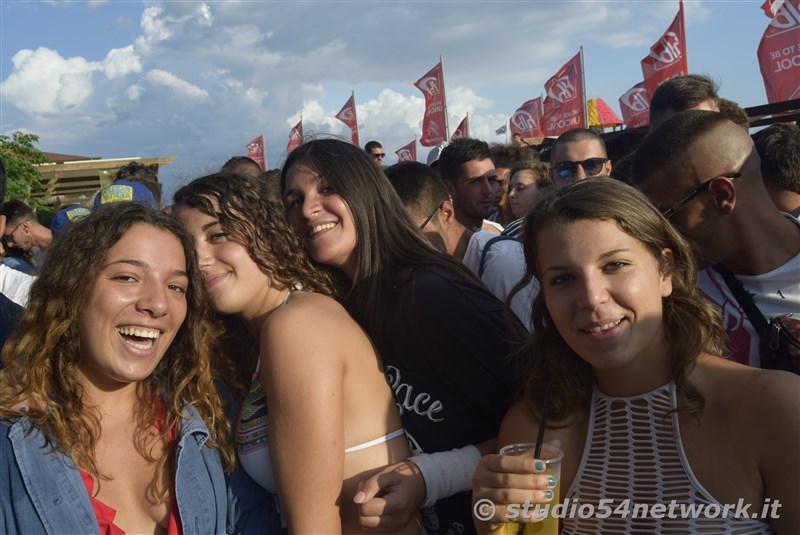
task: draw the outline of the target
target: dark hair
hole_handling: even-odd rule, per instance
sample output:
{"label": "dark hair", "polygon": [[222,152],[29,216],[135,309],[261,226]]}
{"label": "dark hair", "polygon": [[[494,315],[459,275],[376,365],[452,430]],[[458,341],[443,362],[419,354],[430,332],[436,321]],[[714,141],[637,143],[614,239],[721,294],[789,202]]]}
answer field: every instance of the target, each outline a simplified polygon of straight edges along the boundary
{"label": "dark hair", "polygon": [[453,141],[444,148],[441,153],[439,159],[439,169],[442,179],[455,182],[461,174],[461,168],[462,164],[475,160],[481,161],[487,159],[492,159],[492,153],[487,143],[481,140],[470,138],[460,138]]}
{"label": "dark hair", "polygon": [[602,137],[594,130],[583,128],[575,128],[566,131],[558,137],[550,148],[550,162],[553,163],[553,156],[561,145],[568,143],[594,140],[598,142],[602,150],[604,156],[607,156],[605,143]]}
{"label": "dark hair", "polygon": [[6,227],[12,227],[17,225],[21,222],[29,220],[36,220],[34,212],[26,203],[19,199],[12,199],[4,204],[2,212],[6,217]]}
{"label": "dark hair", "polygon": [[437,172],[426,165],[416,161],[403,161],[388,167],[384,172],[399,196],[404,206],[411,209],[413,213],[421,217],[425,217],[433,211],[449,198],[449,193]]}
{"label": "dark hair", "polygon": [[[542,199],[527,219],[523,231],[523,243],[528,275],[540,277],[538,258],[539,239],[543,232],[583,220],[613,221],[619,229],[641,243],[659,264],[663,273],[670,273],[672,280],[672,294],[663,299],[664,326],[672,357],[671,375],[679,391],[687,395],[694,410],[702,407],[702,399],[689,382],[688,375],[700,353],[718,354],[727,342],[717,311],[697,294],[697,264],[688,244],[678,231],[658,212],[638,190],[606,176],[571,184]],[[525,371],[525,402],[535,414],[540,414],[544,393],[549,390],[549,415],[555,422],[562,421],[580,410],[588,409],[591,398],[593,375],[591,367],[570,348],[556,328],[545,306],[546,284],[534,300],[532,314],[534,332],[520,348],[517,354]],[[661,252],[665,249],[672,250],[672,259],[668,260]]]}
{"label": "dark hair", "polygon": [[713,100],[715,104],[719,102],[718,89],[717,83],[709,76],[697,74],[689,74],[689,75],[672,78],[659,85],[652,97],[650,103],[650,122],[651,128],[657,127],[662,122],[665,115],[670,112],[681,112],[689,110],[708,100]]}
{"label": "dark hair", "polygon": [[779,189],[789,191],[800,194],[800,128],[786,124],[776,123],[756,133],[752,137],[761,160],[761,173],[764,181],[772,184]]}
{"label": "dark hair", "polygon": [[272,169],[264,172],[259,175],[259,179],[265,182],[269,199],[282,205],[283,203],[280,188],[280,176],[281,172],[280,169]]}
{"label": "dark hair", "polygon": [[636,152],[633,152],[626,155],[619,160],[613,167],[609,176],[626,184],[633,185],[633,166]]}
{"label": "dark hair", "polygon": [[219,173],[236,173],[256,177],[262,174],[261,166],[254,160],[246,156],[234,156],[227,160],[220,169]]}
{"label": "dark hair", "polygon": [[528,159],[515,162],[511,167],[510,176],[511,177],[518,172],[524,170],[530,170],[534,175],[534,179],[537,185],[541,187],[550,187],[554,185],[550,175],[550,165],[538,159]]}
{"label": "dark hair", "polygon": [[305,164],[326,178],[329,186],[343,199],[352,214],[358,237],[358,260],[348,299],[348,310],[378,344],[383,327],[384,307],[387,294],[407,270],[429,267],[436,267],[449,271],[478,284],[482,284],[464,264],[434,249],[419,231],[407,214],[396,192],[384,174],[365,153],[350,143],[335,139],[317,139],[305,142],[290,154],[282,170],[281,179],[282,193],[286,191],[287,172],[296,164]]}
{"label": "dark hair", "polygon": [[366,143],[364,147],[365,152],[370,153],[372,149],[377,148],[377,149],[381,149],[383,148],[381,144],[377,141],[372,140]]}
{"label": "dark hair", "polygon": [[[78,329],[78,321],[87,291],[97,278],[107,254],[134,225],[141,224],[169,232],[179,240],[184,253],[189,284],[186,290],[187,314],[174,339],[152,374],[141,382],[135,418],[137,451],[145,458],[155,461],[144,445],[152,432],[152,423],[163,416],[165,424],[160,436],[167,451],[157,463],[156,482],[163,472],[177,445],[170,437],[180,426],[184,405],[191,404],[196,409],[214,437],[206,443],[219,449],[227,467],[233,468],[235,455],[229,443],[230,425],[224,416],[221,401],[215,389],[211,350],[218,334],[211,321],[192,239],[177,222],[167,215],[135,203],[123,203],[111,210],[99,210],[68,228],[53,241],[39,277],[31,287],[30,298],[19,325],[9,338],[3,350],[3,358],[8,368],[0,377],[0,417],[14,419],[20,416],[12,407],[23,401],[28,407],[26,415],[54,447],[71,455],[77,465],[100,477],[95,453],[99,432],[101,414],[95,408],[84,405],[81,388],[75,379],[73,370],[81,355],[81,339]],[[159,407],[165,406],[166,415],[161,415]]]}
{"label": "dark hair", "polygon": [[689,110],[678,114],[672,117],[659,126],[643,140],[636,152],[633,167],[633,183],[638,185],[655,172],[659,170],[672,168],[680,163],[686,151],[702,136],[720,125],[729,122],[721,113],[704,110]]}
{"label": "dark hair", "polygon": [[514,144],[506,144],[492,143],[490,147],[493,161],[496,168],[511,168],[514,163],[523,160],[528,160],[536,157],[536,151],[532,148],[528,146],[521,146]]}
{"label": "dark hair", "polygon": [[144,185],[153,195],[158,206],[161,206],[162,200],[162,186],[158,178],[158,164],[143,165],[137,162],[130,162],[118,170],[113,181],[123,180]]}
{"label": "dark hair", "polygon": [[719,112],[724,116],[742,128],[745,132],[749,132],[750,125],[749,120],[749,116],[745,110],[735,102],[724,98],[719,98],[718,102]]}

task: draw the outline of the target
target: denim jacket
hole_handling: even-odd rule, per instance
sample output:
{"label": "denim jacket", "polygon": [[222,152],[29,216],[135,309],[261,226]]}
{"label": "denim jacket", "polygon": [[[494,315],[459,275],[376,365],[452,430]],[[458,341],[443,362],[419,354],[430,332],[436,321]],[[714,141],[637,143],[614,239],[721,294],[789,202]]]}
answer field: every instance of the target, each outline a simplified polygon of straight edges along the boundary
{"label": "denim jacket", "polygon": [[[13,422],[0,421],[0,533],[12,535],[19,534],[63,534],[68,533],[99,534],[99,527],[89,496],[78,469],[67,454],[52,452],[42,433],[32,425],[28,418],[23,417]],[[206,535],[226,532],[226,484],[218,451],[204,446],[210,433],[193,406],[185,405],[184,416],[188,418],[182,422],[176,456],[175,493],[184,534]]]}

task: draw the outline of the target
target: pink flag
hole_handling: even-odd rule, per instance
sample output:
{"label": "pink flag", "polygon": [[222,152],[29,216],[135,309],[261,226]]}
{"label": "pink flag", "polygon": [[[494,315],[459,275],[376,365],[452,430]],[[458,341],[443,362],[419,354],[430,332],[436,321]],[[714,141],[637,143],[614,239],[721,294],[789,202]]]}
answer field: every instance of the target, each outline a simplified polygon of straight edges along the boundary
{"label": "pink flag", "polygon": [[541,123],[542,119],[542,97],[538,97],[527,101],[515,111],[510,120],[512,134],[519,134],[522,138],[543,137],[542,127]]}
{"label": "pink flag", "polygon": [[356,146],[360,146],[355,104],[354,99],[354,95],[353,93],[338,113],[334,116],[348,126],[351,130],[351,141]]}
{"label": "pink flag", "polygon": [[583,87],[583,72],[581,56],[580,52],[572,58],[552,77],[545,83],[546,95],[544,102],[543,133],[547,136],[557,136],[566,131],[575,128],[585,128],[586,123]]}
{"label": "pink flag", "polygon": [[261,135],[246,144],[246,148],[248,152],[247,156],[257,162],[263,171],[266,171],[266,162],[264,146],[264,140],[263,135]]}
{"label": "pink flag", "polygon": [[442,65],[440,61],[435,67],[418,80],[414,84],[425,96],[426,109],[423,121],[422,136],[419,143],[424,146],[434,146],[447,140],[446,106]]}
{"label": "pink flag", "polygon": [[469,132],[468,113],[463,120],[459,124],[457,128],[451,137],[451,141],[461,138],[469,138]]}
{"label": "pink flag", "polygon": [[416,148],[416,138],[415,140],[395,151],[395,153],[398,157],[398,161],[417,161]]}
{"label": "pink flag", "polygon": [[627,91],[619,100],[621,110],[624,122],[627,128],[635,128],[649,125],[649,114],[650,108],[646,88],[644,82],[640,82]]}
{"label": "pink flag", "polygon": [[[778,7],[777,11],[763,34],[757,53],[769,103],[781,102],[800,98],[800,0],[787,0]],[[775,9],[776,2],[771,9]]]}
{"label": "pink flag", "polygon": [[651,47],[650,52],[641,62],[641,66],[646,87],[648,99],[651,99],[657,87],[665,81],[678,76],[688,75],[688,62],[687,55],[683,4],[682,0],[679,4],[679,11],[671,25],[656,43]]}
{"label": "pink flag", "polygon": [[302,144],[304,139],[302,123],[302,118],[292,129],[289,135],[289,141],[287,147],[287,155]]}

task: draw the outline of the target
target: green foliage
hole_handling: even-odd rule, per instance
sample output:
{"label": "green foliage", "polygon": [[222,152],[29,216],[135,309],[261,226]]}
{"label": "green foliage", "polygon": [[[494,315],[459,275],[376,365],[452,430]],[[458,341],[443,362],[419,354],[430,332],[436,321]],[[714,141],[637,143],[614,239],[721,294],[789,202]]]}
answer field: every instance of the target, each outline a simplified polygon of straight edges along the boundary
{"label": "green foliage", "polygon": [[40,139],[34,134],[28,134],[17,131],[12,133],[12,137],[0,133],[0,156],[3,160],[7,177],[7,187],[4,202],[14,198],[19,198],[30,203],[33,192],[42,190],[41,176],[35,164],[40,164],[48,161],[43,152],[34,147],[34,143]]}

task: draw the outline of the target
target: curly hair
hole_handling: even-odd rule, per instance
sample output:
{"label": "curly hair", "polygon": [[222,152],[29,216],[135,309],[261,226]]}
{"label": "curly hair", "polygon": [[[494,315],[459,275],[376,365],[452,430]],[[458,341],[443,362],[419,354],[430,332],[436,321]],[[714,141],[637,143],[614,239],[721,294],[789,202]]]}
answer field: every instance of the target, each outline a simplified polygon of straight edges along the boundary
{"label": "curly hair", "polygon": [[[549,230],[587,219],[615,222],[619,229],[640,242],[657,261],[662,272],[671,274],[672,294],[663,299],[664,326],[672,357],[671,377],[679,391],[688,398],[690,411],[702,409],[703,399],[688,381],[688,375],[701,352],[720,356],[727,342],[718,312],[697,294],[697,266],[689,245],[680,234],[648,201],[639,191],[612,178],[598,177],[572,184],[542,199],[525,222],[523,241],[528,276],[540,276],[537,255],[540,235]],[[545,392],[549,391],[549,421],[563,421],[590,406],[593,376],[592,368],[569,347],[556,328],[546,308],[545,295],[547,288],[543,287],[534,302],[531,316],[535,332],[523,342],[516,352],[525,376],[524,402],[533,413],[540,415]],[[665,249],[672,250],[672,261],[667,261],[661,252]]]}
{"label": "curly hair", "polygon": [[[78,325],[87,290],[97,278],[108,252],[135,225],[146,225],[169,232],[178,238],[185,254],[189,284],[186,290],[187,314],[173,341],[151,375],[138,385],[139,400],[134,414],[136,448],[143,458],[156,465],[156,474],[147,492],[157,501],[166,500],[168,492],[158,493],[156,483],[174,456],[176,442],[169,437],[177,435],[185,405],[193,404],[213,436],[206,444],[218,449],[227,469],[233,469],[235,456],[229,441],[230,425],[224,416],[222,403],[215,388],[210,353],[218,333],[211,322],[192,240],[175,220],[164,214],[133,203],[124,203],[112,210],[100,210],[69,227],[53,241],[40,275],[31,287],[30,298],[19,325],[7,341],[2,354],[8,368],[0,376],[0,418],[12,420],[21,417],[14,405],[22,403],[29,407],[25,415],[42,432],[54,449],[70,454],[76,465],[102,479],[109,479],[97,469],[95,450],[100,432],[100,411],[84,402],[82,389],[75,377],[76,364],[83,354]],[[167,453],[158,458],[153,457],[148,446],[154,422],[161,419],[165,422],[158,435]]]}

